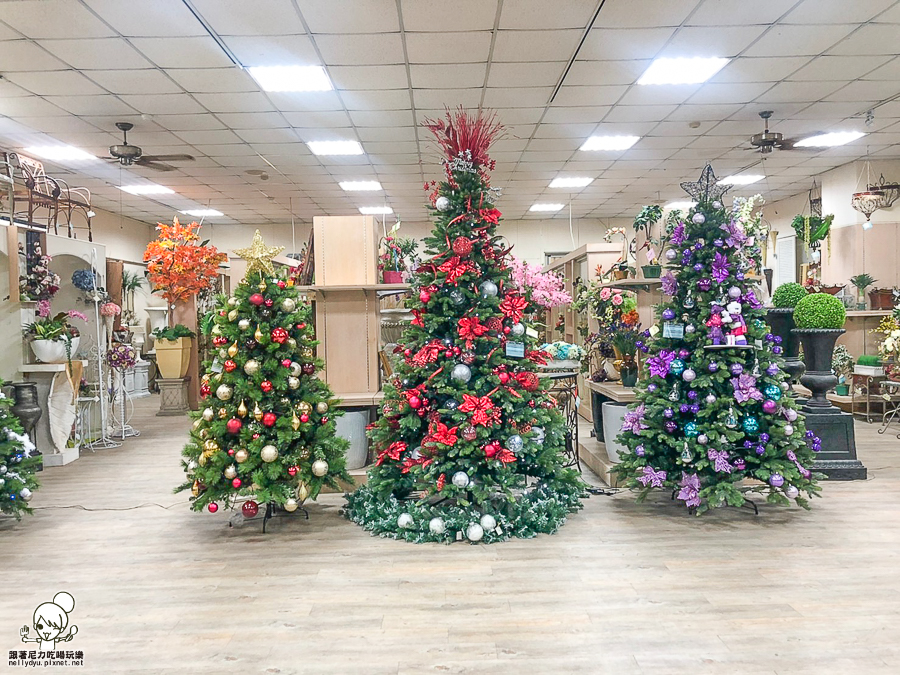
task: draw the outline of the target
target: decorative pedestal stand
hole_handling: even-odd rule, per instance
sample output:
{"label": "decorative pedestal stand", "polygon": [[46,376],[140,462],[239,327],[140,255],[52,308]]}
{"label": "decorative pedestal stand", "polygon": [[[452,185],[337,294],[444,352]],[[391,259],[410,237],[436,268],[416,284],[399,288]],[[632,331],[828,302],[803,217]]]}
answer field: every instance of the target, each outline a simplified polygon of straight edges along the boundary
{"label": "decorative pedestal stand", "polygon": [[831,480],[865,480],[867,475],[867,469],[857,458],[853,420],[853,416],[838,409],[826,398],[826,392],[838,382],[831,369],[833,351],[837,338],[844,333],[844,329],[793,329],[793,333],[798,335],[803,347],[807,370],[800,378],[800,383],[812,392],[808,401],[802,407],[807,429],[813,431],[822,441],[822,449],[810,469],[823,473]]}
{"label": "decorative pedestal stand", "polygon": [[[65,465],[78,459],[80,455],[79,446],[67,447],[71,430],[76,418],[75,393],[66,375],[66,363],[58,364],[25,364],[21,369],[24,374],[31,376],[37,387],[37,399],[43,412],[35,428],[36,445],[43,449],[44,466],[49,467]],[[72,361],[83,366],[85,361]]]}
{"label": "decorative pedestal stand", "polygon": [[783,357],[785,361],[784,370],[789,374],[790,394],[796,397],[796,393],[793,389],[793,385],[797,383],[806,370],[806,366],[799,357],[800,339],[798,335],[792,332],[795,327],[793,318],[794,308],[772,308],[767,311],[767,322],[773,334],[782,338]]}
{"label": "decorative pedestal stand", "polygon": [[112,434],[122,440],[134,436],[139,436],[140,432],[134,429],[129,423],[134,411],[134,407],[131,394],[127,390],[125,386],[125,375],[122,371],[114,370],[115,388],[112,403],[112,420],[111,425],[113,429]]}
{"label": "decorative pedestal stand", "polygon": [[157,378],[156,381],[160,390],[160,409],[156,416],[180,416],[189,413],[188,392],[188,382],[189,378]]}

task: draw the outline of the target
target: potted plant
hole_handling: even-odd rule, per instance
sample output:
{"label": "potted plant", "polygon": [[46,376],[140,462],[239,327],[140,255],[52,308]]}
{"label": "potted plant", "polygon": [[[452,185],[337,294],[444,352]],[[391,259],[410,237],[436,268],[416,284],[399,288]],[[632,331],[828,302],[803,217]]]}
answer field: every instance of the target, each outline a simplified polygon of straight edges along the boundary
{"label": "potted plant", "polygon": [[30,248],[27,254],[20,243],[19,248],[19,254],[25,256],[25,267],[26,273],[19,278],[19,292],[21,301],[31,301],[50,300],[58,291],[60,287],[60,277],[50,269],[51,256],[43,254],[41,247],[38,243]]}
{"label": "potted plant", "polygon": [[34,322],[25,326],[23,331],[36,358],[45,363],[62,363],[71,362],[72,354],[78,351],[80,339],[80,334],[77,328],[70,323],[70,319],[77,318],[86,321],[87,317],[83,313],[73,310],[59,313],[51,318],[49,314],[49,303],[39,305],[38,314],[39,318]]}
{"label": "potted plant", "polygon": [[639,324],[632,326],[625,326],[615,332],[612,338],[612,344],[617,357],[616,367],[619,371],[623,387],[635,387],[638,377],[638,369],[636,360],[637,342],[639,335]]}
{"label": "potted plant", "polygon": [[900,293],[897,289],[891,288],[876,288],[868,292],[870,304],[872,310],[892,310],[897,303],[898,296]]}
{"label": "potted plant", "polygon": [[835,386],[838,379],[832,371],[832,357],[835,343],[838,337],[845,332],[843,328],[846,316],[845,309],[840,300],[832,295],[824,293],[812,293],[801,299],[795,307],[794,320],[796,327],[793,331],[799,336],[803,348],[806,371],[799,381],[813,393],[805,407],[812,412],[820,412],[833,406],[824,394]]}
{"label": "potted plant", "polygon": [[857,290],[858,299],[857,306],[857,310],[866,310],[865,295],[865,289],[875,283],[876,281],[872,276],[866,273],[862,273],[850,278],[850,282]]}
{"label": "potted plant", "polygon": [[[882,374],[895,381],[900,380],[900,366],[898,366],[898,355],[900,355],[900,321],[897,317],[895,309],[895,315],[883,318],[876,329],[870,332],[881,334],[883,337],[878,344],[878,351]],[[861,368],[867,372],[859,374],[869,375],[869,371],[875,372],[877,367]]]}
{"label": "potted plant", "polygon": [[849,394],[849,384],[848,379],[851,376],[853,367],[853,359],[848,349],[843,345],[837,345],[834,350],[832,357],[832,368],[835,374],[838,378],[838,383],[835,387],[835,394],[845,396]]}
{"label": "potted plant", "polygon": [[195,336],[194,332],[182,324],[176,324],[176,326],[153,330],[153,335],[156,341],[157,366],[161,376],[165,379],[180,379],[186,376],[190,360],[190,340]]}
{"label": "potted plant", "polygon": [[858,357],[856,364],[853,369],[853,374],[874,377],[884,376],[885,372],[880,357],[875,355],[862,355]]}
{"label": "potted plant", "polygon": [[564,341],[557,341],[552,343],[548,343],[541,346],[541,350],[547,353],[550,358],[542,367],[549,370],[581,370],[582,362],[587,352],[579,345],[571,344]]}
{"label": "potted plant", "polygon": [[800,300],[808,295],[807,291],[800,283],[788,282],[777,287],[772,297],[773,307],[767,310],[767,322],[773,334],[781,338],[782,342],[783,355],[785,360],[784,370],[788,373],[791,384],[796,383],[805,370],[805,365],[799,357],[800,342],[798,336],[792,332],[795,327],[794,318],[795,307]]}
{"label": "potted plant", "polygon": [[379,246],[380,250],[378,262],[378,267],[382,272],[383,282],[387,284],[395,284],[404,283],[403,274],[410,272],[408,260],[414,256],[418,245],[415,239],[395,236],[401,223],[397,222],[391,229],[386,236],[382,238]]}
{"label": "potted plant", "polygon": [[634,232],[646,232],[646,239],[640,250],[647,250],[648,264],[641,266],[643,277],[647,279],[660,279],[662,266],[659,262],[659,257],[662,252],[663,238],[656,239],[653,235],[653,227],[662,217],[663,213],[661,205],[648,205],[643,207],[633,221]]}

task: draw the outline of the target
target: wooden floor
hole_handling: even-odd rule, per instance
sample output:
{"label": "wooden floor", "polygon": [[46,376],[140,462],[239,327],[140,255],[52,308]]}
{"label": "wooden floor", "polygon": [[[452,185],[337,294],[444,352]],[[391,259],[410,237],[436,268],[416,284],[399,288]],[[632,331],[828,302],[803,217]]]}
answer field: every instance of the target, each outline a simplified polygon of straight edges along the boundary
{"label": "wooden floor", "polygon": [[252,520],[240,529],[228,529],[228,513],[194,514],[170,490],[181,479],[177,460],[187,421],[152,417],[157,398],[141,401],[135,424],[144,433],[121,448],[89,454],[70,466],[44,471],[42,488],[32,500],[38,514],[22,523],[0,522],[0,651],[20,649],[19,627],[30,622],[35,607],[62,589],[75,595],[78,636],[64,647],[85,651],[84,673],[128,674],[306,673],[310,674],[537,673],[795,675],[900,674],[900,439],[876,435],[874,425],[857,424],[860,454],[871,475],[868,482],[828,483],[813,512],[765,506],[758,517],[745,510],[721,510],[697,520],[666,499],[637,506],[629,493],[592,497],[557,535],[490,546],[409,544],[375,538],[339,517],[340,495],[328,495],[312,507],[309,522],[296,517],[273,521],[266,536]]}

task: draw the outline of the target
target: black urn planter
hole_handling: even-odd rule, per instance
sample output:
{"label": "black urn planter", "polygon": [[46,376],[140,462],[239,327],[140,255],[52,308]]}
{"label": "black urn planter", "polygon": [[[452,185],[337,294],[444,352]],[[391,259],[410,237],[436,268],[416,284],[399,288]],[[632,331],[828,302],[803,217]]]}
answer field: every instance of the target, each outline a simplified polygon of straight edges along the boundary
{"label": "black urn planter", "polygon": [[784,368],[788,375],[792,394],[793,392],[793,384],[797,383],[806,369],[804,362],[799,358],[800,338],[792,331],[796,327],[793,318],[794,308],[770,308],[767,312],[767,322],[771,330],[772,334],[782,338],[783,357],[785,361]]}
{"label": "black urn planter", "polygon": [[[12,383],[15,404],[10,409],[19,419],[25,432],[36,446],[36,439],[35,428],[43,413],[37,398],[37,386],[35,382],[24,381]],[[40,450],[35,449],[30,456],[41,456]],[[42,459],[37,468],[38,472],[44,469]]]}
{"label": "black urn planter", "polygon": [[812,395],[803,407],[804,411],[819,413],[839,412],[826,397],[826,392],[834,387],[839,379],[832,373],[832,356],[837,338],[847,331],[843,329],[794,328],[792,333],[798,336],[803,347],[807,370],[800,378],[800,383],[811,391]]}

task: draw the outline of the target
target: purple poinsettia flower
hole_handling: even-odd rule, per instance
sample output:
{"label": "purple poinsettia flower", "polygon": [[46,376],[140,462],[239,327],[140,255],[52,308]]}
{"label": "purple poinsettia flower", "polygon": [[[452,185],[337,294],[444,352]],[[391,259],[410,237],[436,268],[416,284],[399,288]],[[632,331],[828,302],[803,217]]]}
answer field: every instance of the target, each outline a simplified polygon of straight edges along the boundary
{"label": "purple poinsettia flower", "polygon": [[677,288],[677,282],[675,276],[670,271],[661,277],[661,289],[664,294],[671,296],[675,295]]}
{"label": "purple poinsettia flower", "polygon": [[762,393],[756,388],[756,377],[747,373],[743,373],[737,377],[731,378],[730,381],[734,389],[734,398],[738,403],[742,403],[751,400],[761,401],[763,397]]}
{"label": "purple poinsettia flower", "polygon": [[678,499],[684,501],[687,507],[696,507],[700,505],[699,491],[700,489],[700,481],[697,474],[688,474],[682,471],[682,479],[680,483],[681,488],[677,496]]}
{"label": "purple poinsettia flower", "polygon": [[728,261],[726,256],[718,250],[715,254],[711,274],[714,280],[718,283],[724,282],[729,277]]}
{"label": "purple poinsettia flower", "polygon": [[655,470],[649,466],[643,466],[643,474],[637,477],[637,480],[642,483],[645,487],[649,485],[652,487],[663,487],[663,483],[667,476],[667,472],[663,470]]}
{"label": "purple poinsettia flower", "polygon": [[650,372],[651,376],[656,376],[664,378],[668,375],[672,361],[676,358],[675,351],[662,349],[656,356],[652,357],[647,360],[647,366]]}
{"label": "purple poinsettia flower", "polygon": [[686,236],[685,227],[684,223],[679,222],[674,228],[670,237],[670,241],[672,245],[677,247],[681,245],[685,240]]}
{"label": "purple poinsettia flower", "polygon": [[745,293],[742,298],[742,303],[748,305],[753,309],[758,309],[762,307],[762,303],[758,299],[754,291],[750,290]]}
{"label": "purple poinsettia flower", "polygon": [[634,434],[638,434],[641,430],[649,428],[644,422],[644,418],[646,409],[645,405],[642,403],[635,408],[626,412],[623,420],[622,431],[630,431]]}
{"label": "purple poinsettia flower", "polygon": [[742,247],[748,238],[744,232],[742,226],[739,222],[733,220],[722,225],[720,229],[724,230],[728,235],[725,240],[726,245],[733,248],[738,248]]}
{"label": "purple poinsettia flower", "polygon": [[714,463],[714,470],[720,472],[731,473],[734,467],[728,462],[729,454],[726,450],[709,449],[707,455],[708,459]]}

